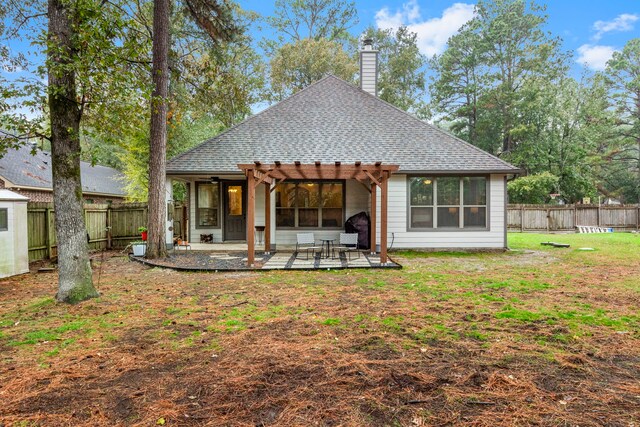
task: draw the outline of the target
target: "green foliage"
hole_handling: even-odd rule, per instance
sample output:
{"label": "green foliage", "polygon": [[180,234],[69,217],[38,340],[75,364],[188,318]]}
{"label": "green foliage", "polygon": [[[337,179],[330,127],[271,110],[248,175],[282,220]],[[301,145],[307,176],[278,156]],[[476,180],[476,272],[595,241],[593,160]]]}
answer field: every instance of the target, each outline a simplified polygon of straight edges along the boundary
{"label": "green foliage", "polygon": [[604,154],[604,159],[608,166],[607,173],[604,177],[603,190],[630,202],[640,203],[640,38],[629,40],[622,50],[614,53],[605,70],[606,81],[611,95],[610,101],[616,113],[616,119],[613,140],[608,145]]}
{"label": "green foliage", "polygon": [[421,54],[417,45],[417,35],[409,31],[407,27],[403,26],[395,31],[391,30],[375,29],[371,27],[364,32],[363,37],[373,39],[378,52],[378,68],[379,72],[378,81],[378,96],[382,99],[403,110],[411,112],[421,118],[425,118],[429,115],[427,105],[424,99],[426,92],[426,58]]}
{"label": "green foliage", "polygon": [[348,54],[338,42],[325,39],[313,39],[307,38],[283,45],[278,49],[271,61],[271,69],[270,73],[272,90],[277,99],[281,99],[300,90],[330,73],[348,81],[353,81],[358,68],[356,59]]}
{"label": "green foliage", "polygon": [[266,21],[278,33],[278,41],[270,43],[270,45],[281,44],[286,41],[297,41],[307,38],[317,40],[324,39],[334,41],[349,40],[350,36],[348,30],[358,23],[357,13],[354,1],[342,0],[275,0],[274,16],[267,17]]}
{"label": "green foliage", "polygon": [[509,182],[508,187],[509,203],[516,203],[542,204],[550,202],[550,194],[555,192],[559,181],[558,177],[546,172],[540,174],[521,177]]}
{"label": "green foliage", "polygon": [[451,130],[493,154],[513,152],[532,131],[532,124],[523,119],[522,111],[537,100],[536,92],[529,87],[539,80],[552,81],[566,73],[565,58],[560,52],[560,40],[549,36],[542,29],[546,22],[544,8],[533,2],[518,0],[499,0],[491,2],[481,0],[476,7],[476,17],[464,26],[458,34],[452,37],[445,53],[433,59],[432,64],[437,74],[431,87],[434,104],[445,113],[444,122],[450,122]]}

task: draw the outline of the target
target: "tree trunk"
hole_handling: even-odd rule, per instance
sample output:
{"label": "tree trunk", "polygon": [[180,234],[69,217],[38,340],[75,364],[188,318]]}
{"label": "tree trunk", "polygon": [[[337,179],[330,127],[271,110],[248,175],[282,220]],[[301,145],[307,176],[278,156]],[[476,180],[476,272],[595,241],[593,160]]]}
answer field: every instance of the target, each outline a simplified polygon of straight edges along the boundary
{"label": "tree trunk", "polygon": [[165,257],[167,253],[165,237],[166,221],[166,155],[167,133],[167,106],[169,75],[168,61],[169,47],[170,0],[154,0],[153,37],[153,54],[152,77],[154,86],[151,102],[149,184],[148,195],[149,202],[147,258]]}
{"label": "tree trunk", "polygon": [[76,101],[76,84],[74,71],[69,65],[77,54],[74,44],[74,24],[71,17],[71,12],[62,0],[49,0],[48,7],[49,26],[48,71],[49,94],[48,99],[51,127],[53,194],[55,213],[55,225],[58,249],[59,288],[56,297],[58,301],[73,303],[99,296],[92,283],[92,272],[89,260],[86,226],[84,221],[80,167],[80,150],[79,130],[81,111]]}

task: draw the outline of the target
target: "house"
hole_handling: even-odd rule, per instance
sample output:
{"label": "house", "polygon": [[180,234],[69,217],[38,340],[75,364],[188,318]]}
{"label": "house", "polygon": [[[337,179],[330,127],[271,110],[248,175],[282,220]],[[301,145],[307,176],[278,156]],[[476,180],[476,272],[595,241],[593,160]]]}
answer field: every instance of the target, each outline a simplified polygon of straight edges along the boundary
{"label": "house", "polygon": [[[8,149],[5,155],[0,158],[0,188],[5,188],[27,197],[32,201],[41,202],[53,202],[51,158],[51,153],[36,148],[33,154],[33,145],[28,144],[16,149]],[[126,196],[123,175],[115,169],[98,165],[92,165],[87,162],[81,162],[81,177],[84,201],[90,203],[107,203],[123,201]]]}
{"label": "house", "polygon": [[367,212],[371,218],[371,250],[380,252],[381,262],[387,262],[387,248],[446,248],[485,249],[506,248],[506,181],[519,172],[517,168],[377,98],[377,53],[368,42],[361,52],[361,86],[357,87],[334,76],[328,76],[192,149],[170,160],[167,166],[167,181],[179,180],[187,184],[189,197],[189,238],[197,243],[200,234],[212,234],[215,242],[246,241],[249,247],[249,264],[252,260],[254,243],[254,226],[265,227],[265,250],[269,251],[275,245],[295,245],[297,232],[312,230],[317,238],[335,238],[342,231],[345,220],[356,213]]}

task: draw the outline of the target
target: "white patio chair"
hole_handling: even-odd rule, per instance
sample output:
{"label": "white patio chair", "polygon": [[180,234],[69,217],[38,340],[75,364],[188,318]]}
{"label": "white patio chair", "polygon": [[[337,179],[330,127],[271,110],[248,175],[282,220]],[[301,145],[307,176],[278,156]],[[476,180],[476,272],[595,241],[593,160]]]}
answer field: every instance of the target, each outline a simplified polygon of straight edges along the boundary
{"label": "white patio chair", "polygon": [[348,259],[351,260],[351,253],[355,251],[358,255],[358,259],[360,256],[360,252],[358,244],[358,233],[340,233],[339,246],[334,246],[333,250],[334,252],[333,256],[335,259],[335,251],[337,251],[339,256],[343,251],[346,255],[348,252]]}
{"label": "white patio chair", "polygon": [[315,254],[318,250],[321,251],[322,247],[316,245],[314,235],[313,233],[297,233],[296,249],[296,253],[295,255],[297,259],[298,253],[302,250],[306,250],[306,259],[308,260],[310,251]]}

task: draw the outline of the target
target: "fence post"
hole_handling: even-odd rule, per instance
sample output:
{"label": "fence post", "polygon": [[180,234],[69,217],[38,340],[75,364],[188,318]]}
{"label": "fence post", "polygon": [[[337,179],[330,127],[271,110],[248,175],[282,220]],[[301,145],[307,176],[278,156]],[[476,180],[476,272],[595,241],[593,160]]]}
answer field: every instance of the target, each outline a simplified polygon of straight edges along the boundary
{"label": "fence post", "polygon": [[524,205],[521,205],[520,210],[520,218],[521,228],[521,232],[524,232]]}
{"label": "fence post", "polygon": [[547,215],[547,233],[549,233],[550,229],[551,216],[550,215],[550,208],[547,208],[546,213],[547,213],[546,217]]}
{"label": "fence post", "polygon": [[45,207],[45,221],[46,237],[45,242],[46,240],[47,254],[47,259],[51,259],[52,257],[51,231],[50,230],[50,207],[46,206],[48,207]]}
{"label": "fence post", "polygon": [[106,222],[107,238],[107,249],[112,249],[112,242],[111,223],[112,225],[111,216],[111,206],[110,204],[107,208]]}

